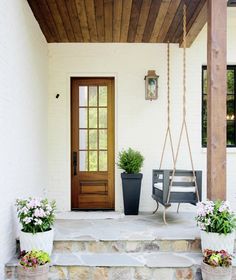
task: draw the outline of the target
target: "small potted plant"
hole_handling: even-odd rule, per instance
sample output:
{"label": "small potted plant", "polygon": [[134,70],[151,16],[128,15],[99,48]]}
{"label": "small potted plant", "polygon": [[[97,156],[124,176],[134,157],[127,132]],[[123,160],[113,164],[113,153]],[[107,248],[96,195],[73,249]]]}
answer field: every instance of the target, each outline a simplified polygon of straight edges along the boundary
{"label": "small potted plant", "polygon": [[22,226],[20,233],[20,245],[21,251],[30,251],[34,249],[38,250],[42,250],[46,252],[51,255],[53,244],[53,226],[55,218],[55,214],[54,214],[56,207],[55,201],[50,202],[46,199],[27,198],[22,200],[18,199],[16,203],[19,220]]}
{"label": "small potted plant", "polygon": [[231,211],[229,203],[226,201],[207,201],[205,202],[199,202],[197,206],[197,218],[196,216],[197,223],[200,228],[201,232],[201,238],[202,252],[207,249],[218,251],[222,249],[231,254],[233,254],[235,235],[236,221],[235,214]]}
{"label": "small potted plant", "polygon": [[21,252],[19,264],[18,269],[18,274],[19,280],[47,280],[48,278],[49,267],[50,259],[49,255],[46,252],[39,250],[40,251],[34,250],[28,252],[24,251]]}
{"label": "small potted plant", "polygon": [[204,249],[204,258],[202,264],[201,263],[201,268],[203,280],[231,280],[232,278],[232,257],[230,254],[223,250],[219,251],[214,251],[206,249],[205,251]]}
{"label": "small potted plant", "polygon": [[119,153],[118,161],[117,166],[121,169],[125,171],[121,174],[122,182],[123,195],[124,207],[124,211],[125,215],[137,215],[139,211],[139,205],[141,185],[143,174],[140,173],[143,164],[144,158],[139,152],[129,148],[128,150],[124,150]]}

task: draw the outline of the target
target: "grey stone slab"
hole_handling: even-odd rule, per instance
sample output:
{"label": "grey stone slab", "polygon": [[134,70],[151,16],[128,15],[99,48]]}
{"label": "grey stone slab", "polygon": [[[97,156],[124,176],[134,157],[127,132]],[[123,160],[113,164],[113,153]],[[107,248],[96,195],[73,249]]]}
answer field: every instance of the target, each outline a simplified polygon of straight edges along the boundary
{"label": "grey stone slab", "polygon": [[132,267],[143,266],[144,264],[138,260],[135,256],[127,254],[120,254],[114,253],[112,254],[81,254],[80,256],[82,261],[84,265],[89,266],[97,266],[116,267]]}
{"label": "grey stone slab", "polygon": [[60,266],[81,266],[83,264],[80,257],[77,255],[70,253],[64,253],[62,254],[54,254],[52,257],[52,261],[53,265]]}
{"label": "grey stone slab", "polygon": [[154,254],[150,254],[145,256],[144,258],[146,258],[146,264],[148,267],[163,268],[167,268],[186,267],[190,267],[194,264],[191,258],[189,258],[180,254],[168,253],[158,253]]}

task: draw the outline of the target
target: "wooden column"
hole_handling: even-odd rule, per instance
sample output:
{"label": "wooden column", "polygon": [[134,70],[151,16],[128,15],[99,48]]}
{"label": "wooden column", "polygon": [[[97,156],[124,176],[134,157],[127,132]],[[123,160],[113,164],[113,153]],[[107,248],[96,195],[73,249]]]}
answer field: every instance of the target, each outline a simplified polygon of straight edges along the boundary
{"label": "wooden column", "polygon": [[208,29],[207,59],[208,75],[208,100],[207,133],[208,137],[207,142],[207,198],[213,200],[220,199],[222,200],[226,199],[226,98],[227,94],[226,77],[226,49],[227,11],[227,0],[208,0],[208,15],[207,19],[208,23],[207,25]]}

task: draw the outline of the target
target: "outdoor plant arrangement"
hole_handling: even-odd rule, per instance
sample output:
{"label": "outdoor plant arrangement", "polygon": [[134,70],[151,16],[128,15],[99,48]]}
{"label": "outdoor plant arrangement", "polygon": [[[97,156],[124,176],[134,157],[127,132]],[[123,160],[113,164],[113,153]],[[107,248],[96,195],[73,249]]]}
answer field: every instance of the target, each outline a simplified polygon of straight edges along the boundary
{"label": "outdoor plant arrangement", "polygon": [[204,258],[202,264],[201,263],[201,268],[203,280],[231,280],[232,276],[232,257],[230,254],[223,250],[219,251],[214,251],[207,249],[205,250],[204,251]]}
{"label": "outdoor plant arrangement", "polygon": [[46,199],[27,198],[29,199],[17,199],[16,203],[18,216],[20,222],[22,227],[20,234],[20,243],[21,251],[30,251],[34,249],[38,250],[42,250],[46,252],[50,255],[52,251],[53,241],[53,226],[55,218],[55,213],[56,205],[55,201],[50,202]]}
{"label": "outdoor plant arrangement", "polygon": [[30,279],[39,280],[44,280],[48,279],[48,276],[50,259],[49,255],[45,252],[41,250],[37,251],[38,250],[31,250],[33,251],[25,252],[27,251],[22,251],[20,255],[20,259],[18,269],[18,275],[20,280],[26,280]]}
{"label": "outdoor plant arrangement", "polygon": [[201,236],[202,252],[206,249],[214,250],[218,251],[222,250],[222,249],[231,254],[233,254],[235,234],[236,223],[236,219],[235,214],[231,211],[229,203],[226,201],[208,201],[204,202],[199,202],[197,205],[197,218],[196,216],[197,223],[200,228],[201,232]]}
{"label": "outdoor plant arrangement", "polygon": [[130,148],[128,150],[124,150],[119,153],[117,166],[125,172],[121,173],[122,183],[123,195],[124,207],[124,211],[125,215],[137,215],[139,211],[139,203],[140,197],[141,185],[143,174],[140,173],[141,169],[143,165],[144,158],[139,151],[136,151]]}

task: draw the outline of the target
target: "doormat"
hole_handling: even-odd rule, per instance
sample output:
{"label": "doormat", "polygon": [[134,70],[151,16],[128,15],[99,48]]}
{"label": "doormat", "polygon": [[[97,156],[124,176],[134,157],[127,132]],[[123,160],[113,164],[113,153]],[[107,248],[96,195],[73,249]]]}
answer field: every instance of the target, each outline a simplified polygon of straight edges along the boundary
{"label": "doormat", "polygon": [[70,211],[66,212],[56,212],[56,219],[60,219],[83,220],[90,220],[109,219],[120,219],[124,217],[125,216],[123,213],[111,211]]}

